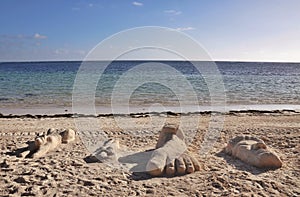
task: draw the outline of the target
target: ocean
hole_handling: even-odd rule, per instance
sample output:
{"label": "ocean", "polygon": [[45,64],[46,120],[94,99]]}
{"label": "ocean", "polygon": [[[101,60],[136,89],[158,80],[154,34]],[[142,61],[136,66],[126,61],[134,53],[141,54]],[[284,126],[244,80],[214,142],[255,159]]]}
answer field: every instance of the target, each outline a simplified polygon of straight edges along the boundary
{"label": "ocean", "polygon": [[[198,109],[208,110],[211,103],[211,89],[202,74],[193,66],[193,62],[173,61],[117,61],[109,64],[101,75],[97,84],[86,91],[94,91],[95,95],[94,101],[98,113],[109,113],[113,107],[115,112],[120,108],[128,106],[134,111],[138,112],[153,111],[165,111],[174,109],[184,108],[188,111],[193,111],[197,105]],[[72,111],[72,97],[75,79],[82,62],[65,62],[7,62],[0,63],[0,113],[64,113]],[[300,63],[278,63],[256,62],[216,62],[218,73],[212,73],[222,79],[224,103],[227,107],[243,109],[258,108],[265,108],[274,109],[285,108],[300,109]],[[103,62],[88,62],[93,66],[104,66]],[[153,64],[153,69],[149,70],[137,66],[147,64],[149,69]],[[166,69],[160,69],[157,64],[167,65]],[[196,105],[193,99],[196,95],[197,101]],[[184,102],[180,102],[180,98],[184,98]],[[160,83],[162,78],[164,82]]]}

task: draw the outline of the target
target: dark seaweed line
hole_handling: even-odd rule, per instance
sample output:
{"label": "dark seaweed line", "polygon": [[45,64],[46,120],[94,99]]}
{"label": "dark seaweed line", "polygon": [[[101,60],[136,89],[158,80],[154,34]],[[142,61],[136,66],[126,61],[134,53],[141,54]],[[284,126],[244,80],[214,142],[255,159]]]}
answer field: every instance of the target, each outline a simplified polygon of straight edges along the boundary
{"label": "dark seaweed line", "polygon": [[4,115],[0,113],[0,118],[5,118],[9,119],[18,118],[31,118],[35,119],[48,118],[72,118],[89,117],[93,118],[102,117],[131,117],[136,118],[154,116],[179,116],[200,115],[211,115],[215,114],[226,115],[231,115],[248,114],[259,115],[274,114],[293,115],[300,114],[300,111],[290,110],[234,110],[226,112],[210,111],[193,112],[183,113],[176,113],[171,111],[161,112],[145,112],[141,113],[119,114],[102,114],[94,115],[70,113],[64,114],[42,115],[34,115],[30,114],[18,115],[11,114],[7,115]]}

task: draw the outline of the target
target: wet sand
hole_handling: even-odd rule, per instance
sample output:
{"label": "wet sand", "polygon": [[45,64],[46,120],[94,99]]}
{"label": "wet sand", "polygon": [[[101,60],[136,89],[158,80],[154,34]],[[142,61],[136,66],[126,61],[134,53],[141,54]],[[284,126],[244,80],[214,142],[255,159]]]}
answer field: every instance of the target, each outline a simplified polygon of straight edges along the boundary
{"label": "wet sand", "polygon": [[[86,159],[90,154],[82,140],[81,136],[77,136],[76,141],[70,144],[63,144],[55,151],[49,153],[41,159],[19,158],[14,155],[15,151],[26,146],[26,142],[34,139],[35,132],[42,132],[50,128],[70,128],[77,130],[74,120],[74,115],[38,116],[31,115],[21,116],[0,116],[0,138],[1,142],[0,161],[0,196],[126,196],[213,196],[217,195],[248,196],[254,195],[263,196],[295,196],[300,195],[300,116],[298,112],[286,110],[287,111],[265,111],[264,113],[257,111],[231,112],[224,115],[225,121],[216,141],[211,147],[207,155],[199,154],[199,150],[203,141],[209,125],[210,113],[196,114],[198,113],[182,114],[188,123],[186,132],[195,132],[196,134],[189,145],[190,151],[194,153],[203,166],[201,171],[183,176],[169,178],[165,177],[150,178],[146,173],[133,173],[114,169],[101,162],[88,162]],[[169,122],[175,122],[179,121],[180,114],[172,113],[150,113],[146,114],[135,114],[118,116],[123,122],[132,121],[136,124],[129,124],[121,128],[110,114],[96,117],[79,117],[87,121],[97,119],[101,125],[101,132],[105,132],[107,136],[120,139],[120,145],[136,150],[143,151],[154,147],[161,127],[161,120],[165,119]],[[254,135],[265,140],[266,144],[279,155],[283,162],[283,167],[276,170],[265,170],[250,166],[225,154],[222,150],[230,138],[242,134]],[[193,123],[199,119],[199,128],[188,127]]]}

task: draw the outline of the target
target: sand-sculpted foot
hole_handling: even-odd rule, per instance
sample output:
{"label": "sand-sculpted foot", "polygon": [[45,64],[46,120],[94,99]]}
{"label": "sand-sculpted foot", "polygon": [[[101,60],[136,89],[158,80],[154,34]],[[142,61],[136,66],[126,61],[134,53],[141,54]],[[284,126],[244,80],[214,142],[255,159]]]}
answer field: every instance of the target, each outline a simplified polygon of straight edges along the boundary
{"label": "sand-sculpted foot", "polygon": [[168,176],[183,175],[188,173],[192,173],[200,170],[200,165],[198,161],[187,151],[187,147],[184,141],[184,133],[176,125],[168,124],[162,128],[155,149],[152,154],[150,159],[147,164],[146,170],[150,175],[155,176],[161,176],[165,175]]}
{"label": "sand-sculpted foot", "polygon": [[62,131],[55,129],[52,128],[48,130],[48,131],[41,134],[37,134],[36,138],[35,138],[34,142],[30,143],[29,144],[23,151],[19,153],[18,157],[26,157],[37,158],[45,156],[48,152],[52,151],[59,147],[60,143],[69,143],[75,140],[76,135],[74,130],[70,129],[62,130]]}
{"label": "sand-sculpted foot", "polygon": [[260,139],[252,136],[237,136],[229,141],[228,145],[226,146],[225,151],[226,153],[235,157],[238,158],[244,162],[257,167],[262,168],[272,168],[274,169],[279,168],[282,166],[282,162],[278,156],[267,147],[263,140]]}

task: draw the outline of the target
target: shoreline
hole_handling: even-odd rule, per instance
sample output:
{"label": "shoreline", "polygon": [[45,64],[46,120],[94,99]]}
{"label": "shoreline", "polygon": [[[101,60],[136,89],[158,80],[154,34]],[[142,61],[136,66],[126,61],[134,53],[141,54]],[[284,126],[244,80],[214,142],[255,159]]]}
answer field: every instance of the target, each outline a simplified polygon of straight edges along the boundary
{"label": "shoreline", "polygon": [[192,106],[178,107],[174,106],[168,107],[152,107],[147,109],[146,107],[132,107],[129,109],[126,107],[120,107],[120,106],[112,108],[108,107],[98,107],[95,109],[91,109],[79,108],[73,109],[70,107],[66,108],[62,107],[54,107],[42,108],[38,107],[34,108],[0,108],[0,118],[16,118],[20,117],[37,118],[45,118],[70,117],[97,117],[120,116],[136,116],[159,115],[175,115],[210,114],[215,113],[222,114],[247,113],[251,113],[264,114],[268,113],[273,114],[288,114],[286,113],[300,114],[300,105],[275,104],[269,105],[264,104],[262,105],[238,105],[216,106]]}
{"label": "shoreline", "polygon": [[211,111],[194,112],[180,113],[173,112],[171,111],[157,112],[151,111],[153,112],[143,112],[137,113],[121,114],[111,114],[113,113],[105,114],[79,114],[75,113],[55,114],[43,114],[45,115],[37,114],[22,114],[18,115],[16,114],[12,114],[4,115],[0,113],[0,119],[4,119],[25,118],[31,118],[35,119],[48,118],[89,118],[110,117],[127,117],[138,118],[154,116],[181,116],[204,115],[216,115],[214,114],[235,116],[242,115],[258,115],[256,116],[263,115],[300,115],[300,111],[285,109],[282,110],[233,110],[225,112]]}

